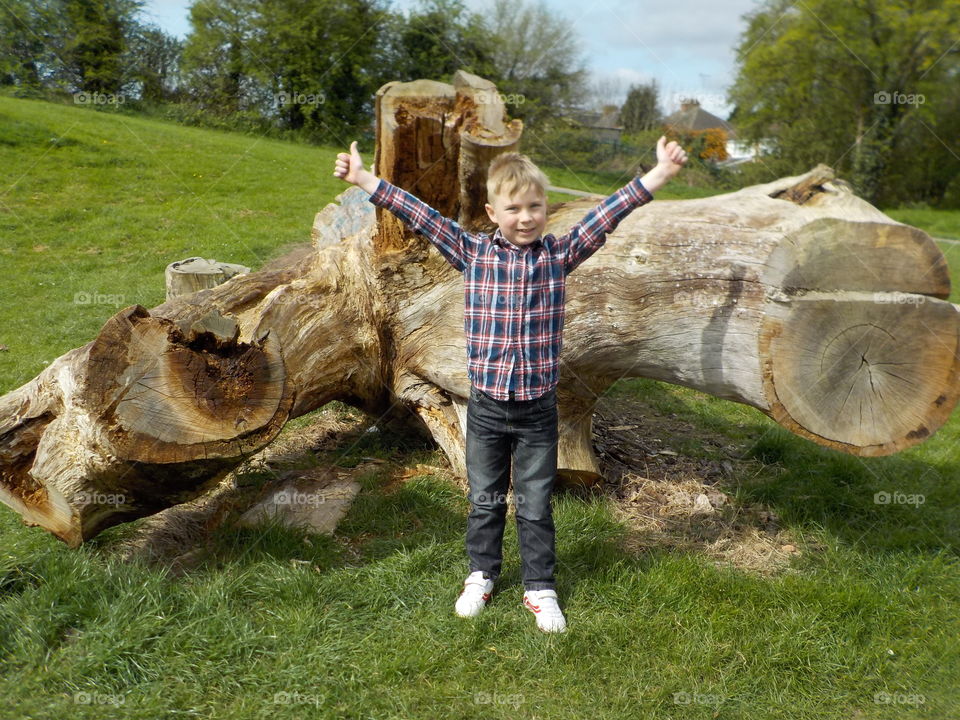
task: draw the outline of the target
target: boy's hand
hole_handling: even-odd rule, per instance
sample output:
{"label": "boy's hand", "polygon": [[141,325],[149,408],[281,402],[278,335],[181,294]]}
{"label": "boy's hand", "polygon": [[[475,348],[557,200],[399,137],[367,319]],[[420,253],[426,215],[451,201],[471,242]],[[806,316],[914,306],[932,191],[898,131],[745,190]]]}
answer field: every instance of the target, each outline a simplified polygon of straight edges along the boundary
{"label": "boy's hand", "polygon": [[678,174],[683,165],[687,162],[687,154],[683,149],[676,141],[672,141],[668,144],[665,136],[661,136],[658,141],[657,146],[657,151],[658,167],[662,167],[667,181]]}
{"label": "boy's hand", "polygon": [[658,141],[656,150],[658,163],[654,169],[644,175],[641,179],[642,184],[651,194],[657,191],[676,175],[687,161],[687,155],[683,148],[674,140],[667,144],[665,136],[661,136]]}
{"label": "boy's hand", "polygon": [[364,168],[361,157],[357,148],[357,141],[352,141],[349,153],[339,153],[335,163],[334,176],[360,187],[372,194],[376,189],[379,183],[379,179]]}

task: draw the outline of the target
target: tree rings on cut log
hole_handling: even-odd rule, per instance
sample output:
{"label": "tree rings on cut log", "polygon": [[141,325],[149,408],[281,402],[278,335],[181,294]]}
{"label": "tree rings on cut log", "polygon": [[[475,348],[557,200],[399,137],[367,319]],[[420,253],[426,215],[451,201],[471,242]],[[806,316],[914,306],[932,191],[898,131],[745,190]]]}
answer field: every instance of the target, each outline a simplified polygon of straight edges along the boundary
{"label": "tree rings on cut log", "polygon": [[812,293],[769,304],[760,339],[760,356],[764,358],[763,379],[773,418],[794,432],[837,449],[864,456],[891,454],[921,442],[946,421],[958,401],[960,362],[960,335],[956,308],[951,303],[916,294],[850,292],[837,294]]}
{"label": "tree rings on cut log", "polygon": [[220,315],[216,310],[185,328],[165,318],[153,317],[142,306],[134,306],[117,313],[105,325],[91,346],[83,401],[91,414],[99,415],[115,456],[123,459],[151,463],[183,462],[195,459],[236,456],[265,444],[277,434],[288,417],[294,398],[293,388],[288,384],[279,345],[268,335],[250,344],[237,342],[240,330],[232,319]]}

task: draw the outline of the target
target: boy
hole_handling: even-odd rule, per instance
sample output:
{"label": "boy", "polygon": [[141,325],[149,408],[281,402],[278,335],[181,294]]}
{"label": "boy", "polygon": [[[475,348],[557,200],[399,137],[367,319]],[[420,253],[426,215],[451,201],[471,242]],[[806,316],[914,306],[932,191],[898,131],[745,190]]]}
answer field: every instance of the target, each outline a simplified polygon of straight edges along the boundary
{"label": "boy", "polygon": [[355,143],[336,159],[334,175],[369,192],[371,202],[392,212],[414,231],[425,236],[465,278],[465,328],[471,389],[467,410],[466,459],[471,508],[467,522],[466,545],[470,571],[454,607],[460,617],[476,617],[489,601],[501,568],[507,494],[513,461],[513,484],[524,588],[523,605],[535,614],[538,628],[546,632],[563,632],[567,626],[555,593],[555,534],[550,502],[557,468],[558,417],[556,395],[564,314],[565,277],[604,244],[607,235],[635,208],[653,200],[652,194],[678,173],[687,158],[683,148],[661,136],[657,144],[658,166],[607,198],[564,236],[542,235],[546,224],[546,176],[526,156],[508,152],[495,158],[488,171],[486,212],[498,228],[493,235],[468,233],[410,194],[365,170]]}

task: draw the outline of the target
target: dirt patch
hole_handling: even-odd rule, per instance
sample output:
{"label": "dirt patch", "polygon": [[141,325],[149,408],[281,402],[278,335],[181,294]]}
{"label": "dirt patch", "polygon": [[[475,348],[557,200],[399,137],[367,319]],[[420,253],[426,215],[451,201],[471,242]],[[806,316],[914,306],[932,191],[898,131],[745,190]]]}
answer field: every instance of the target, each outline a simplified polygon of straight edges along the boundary
{"label": "dirt patch", "polygon": [[[791,558],[800,554],[798,541],[782,527],[776,513],[764,505],[738,503],[734,496],[738,478],[757,473],[762,467],[757,461],[743,458],[743,448],[731,443],[730,439],[671,416],[659,415],[637,400],[605,397],[598,401],[593,417],[595,445],[604,478],[601,493],[613,501],[614,514],[630,528],[623,549],[632,552],[661,548],[703,553],[720,565],[728,565],[757,574],[770,575],[789,570]],[[694,444],[709,452],[710,457],[691,457],[673,448]]]}

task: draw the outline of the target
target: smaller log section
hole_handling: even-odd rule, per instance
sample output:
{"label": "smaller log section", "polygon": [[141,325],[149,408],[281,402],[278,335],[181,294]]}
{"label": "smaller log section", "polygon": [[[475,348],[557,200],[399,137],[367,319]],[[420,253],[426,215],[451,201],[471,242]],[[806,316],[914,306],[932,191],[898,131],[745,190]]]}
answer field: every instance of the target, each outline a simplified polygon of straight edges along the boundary
{"label": "smaller log section", "polygon": [[168,265],[165,271],[166,300],[215,286],[238,274],[250,272],[250,268],[239,264],[227,263],[199,257],[191,257]]}

